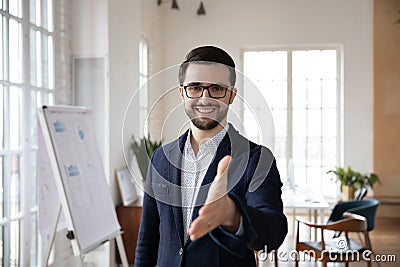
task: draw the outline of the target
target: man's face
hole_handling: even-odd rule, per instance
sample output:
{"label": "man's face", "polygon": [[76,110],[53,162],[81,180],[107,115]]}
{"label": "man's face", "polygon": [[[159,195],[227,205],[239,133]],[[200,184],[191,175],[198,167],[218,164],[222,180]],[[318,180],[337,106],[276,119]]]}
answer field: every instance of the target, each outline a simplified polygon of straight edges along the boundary
{"label": "man's face", "polygon": [[[199,98],[192,99],[187,97],[186,93],[184,88],[180,87],[179,90],[182,100],[184,101],[185,111],[192,122],[198,129],[205,130],[210,130],[216,127],[220,124],[226,122],[228,109],[236,94],[236,90],[227,90],[225,97],[216,99],[210,97],[210,94],[208,90],[203,90],[203,95]],[[230,87],[231,85],[229,80],[230,74],[228,67],[218,64],[200,64],[192,63],[187,67],[185,78],[183,85],[192,85],[194,84],[202,86],[208,86],[213,84],[222,85],[225,87]]]}

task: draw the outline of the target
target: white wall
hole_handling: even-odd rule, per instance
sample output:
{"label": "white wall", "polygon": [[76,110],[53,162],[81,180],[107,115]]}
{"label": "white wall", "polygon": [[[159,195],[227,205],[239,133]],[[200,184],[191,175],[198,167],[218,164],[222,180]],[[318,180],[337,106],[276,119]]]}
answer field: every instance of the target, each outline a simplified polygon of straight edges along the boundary
{"label": "white wall", "polygon": [[[109,122],[109,79],[108,72],[109,36],[108,25],[109,21],[108,16],[108,0],[70,0],[70,8],[71,62],[72,86],[74,86],[74,77],[73,73],[78,70],[74,64],[74,59],[79,59],[81,63],[85,61],[86,67],[80,69],[80,87],[74,88],[74,97],[73,104],[86,106],[92,108],[94,117],[93,122],[100,154],[104,164],[105,172],[111,188],[116,188],[113,185],[114,178],[110,173],[112,168],[110,162],[109,131],[110,127]],[[113,252],[113,246],[107,243],[88,254],[85,258],[85,262],[90,262],[95,264],[95,266],[110,266],[109,263],[114,261]],[[101,62],[101,68],[92,64],[94,62]],[[88,79],[85,82],[84,78],[86,75]],[[93,58],[98,60],[92,61]]]}
{"label": "white wall", "polygon": [[[304,0],[300,1],[294,0],[226,0],[212,1],[204,1],[207,16],[196,16],[197,4],[190,1],[179,1],[181,11],[175,12],[167,7],[163,8],[164,16],[161,30],[163,34],[163,51],[165,67],[180,63],[183,59],[186,52],[199,45],[212,44],[222,47],[231,53],[240,69],[242,69],[241,54],[244,48],[261,48],[269,46],[282,45],[321,44],[342,44],[344,49],[344,150],[344,164],[349,165],[361,171],[367,171],[372,169],[372,135],[373,118],[372,114],[373,96],[373,26],[373,0],[332,0],[326,1]],[[179,96],[175,98],[171,97],[171,106],[179,104]],[[167,133],[168,139],[173,139],[175,135],[172,128],[171,134]],[[184,114],[180,120],[184,120]]]}

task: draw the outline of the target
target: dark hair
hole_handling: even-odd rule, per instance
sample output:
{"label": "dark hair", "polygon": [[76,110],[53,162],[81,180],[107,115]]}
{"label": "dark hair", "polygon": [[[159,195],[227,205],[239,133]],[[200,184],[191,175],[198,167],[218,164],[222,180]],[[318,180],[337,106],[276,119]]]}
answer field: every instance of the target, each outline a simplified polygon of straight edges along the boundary
{"label": "dark hair", "polygon": [[211,46],[201,46],[203,47],[198,47],[192,50],[186,55],[185,60],[181,64],[179,70],[179,83],[182,85],[185,78],[187,68],[191,62],[198,62],[202,64],[209,64],[212,62],[222,64],[227,66],[229,70],[230,74],[230,82],[232,86],[235,85],[236,77],[235,64],[231,56],[226,52],[222,49],[217,47]]}

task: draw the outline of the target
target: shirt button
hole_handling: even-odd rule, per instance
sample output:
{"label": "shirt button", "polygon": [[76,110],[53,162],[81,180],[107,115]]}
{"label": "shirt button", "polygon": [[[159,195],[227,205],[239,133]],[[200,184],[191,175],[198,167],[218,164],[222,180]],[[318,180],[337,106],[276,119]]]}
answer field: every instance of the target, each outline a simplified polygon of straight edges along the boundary
{"label": "shirt button", "polygon": [[183,253],[183,248],[180,248],[179,253],[179,255],[182,255]]}

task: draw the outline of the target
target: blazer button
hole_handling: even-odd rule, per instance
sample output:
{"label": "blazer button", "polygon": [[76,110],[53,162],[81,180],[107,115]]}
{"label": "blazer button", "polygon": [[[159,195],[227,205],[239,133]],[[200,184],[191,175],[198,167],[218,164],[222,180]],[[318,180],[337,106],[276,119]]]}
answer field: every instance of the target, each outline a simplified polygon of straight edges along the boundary
{"label": "blazer button", "polygon": [[183,253],[183,248],[180,248],[179,253],[179,255],[182,255]]}

